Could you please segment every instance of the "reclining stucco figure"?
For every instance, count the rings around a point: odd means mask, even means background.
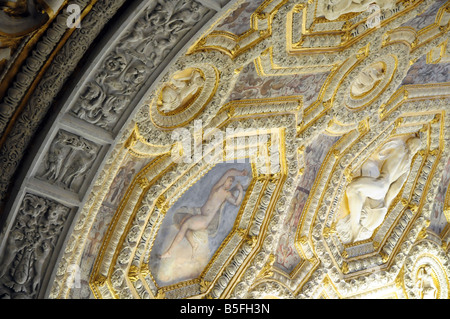
[[[370,238],[374,231],[383,221],[390,205],[401,189],[407,178],[410,170],[413,157],[421,147],[422,143],[419,137],[413,136],[406,139],[398,138],[392,140],[386,143],[376,155],[364,163],[362,167],[362,175],[352,179],[347,188],[343,200],[343,208],[348,214],[338,220],[336,227],[337,231],[342,234],[347,234],[345,240],[350,242],[354,242]]]

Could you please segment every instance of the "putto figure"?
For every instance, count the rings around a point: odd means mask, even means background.
[[[357,97],[365,94],[373,89],[378,81],[380,81],[384,76],[386,72],[385,66],[383,62],[378,62],[364,69],[357,77],[353,83],[351,87],[351,94]]]
[[[205,81],[200,72],[195,69],[188,69],[177,74],[173,77],[172,81],[163,87],[157,103],[160,110],[165,113],[169,113],[187,104],[188,102],[203,85]]]

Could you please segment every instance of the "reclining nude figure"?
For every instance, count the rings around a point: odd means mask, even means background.
[[[186,238],[192,247],[192,255],[193,257],[199,244],[194,240],[194,232],[196,231],[207,230],[211,223],[218,213],[222,210],[225,203],[228,202],[235,206],[239,206],[243,199],[243,195],[244,191],[242,185],[238,182],[235,187],[240,191],[236,198],[231,191],[235,176],[247,176],[248,172],[244,170],[231,169],[226,172],[212,188],[205,204],[198,209],[196,213],[180,213],[181,219],[178,223],[179,230],[168,249],[161,256],[161,258],[165,258],[170,257],[174,249],[180,242],[184,238]]]
[[[376,159],[370,159],[362,166],[362,175],[354,178],[349,184],[346,191],[344,199],[344,210],[348,212],[349,218],[346,216],[338,221],[337,228],[340,223],[344,222],[346,228],[350,227],[350,241],[353,242],[369,238],[373,232],[383,221],[390,205],[401,189],[408,176],[413,157],[421,147],[422,144],[420,138],[413,136],[405,140],[398,138],[390,141],[384,145],[378,153]]]

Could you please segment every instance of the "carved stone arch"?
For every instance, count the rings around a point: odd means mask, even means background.
[[[2,98],[2,171],[1,194],[3,210],[2,251],[18,249],[20,254],[22,246],[10,247],[7,239],[17,226],[26,205],[24,200],[32,196],[50,207],[62,206],[71,211],[70,215],[64,217],[66,223],[55,235],[50,252],[41,261],[55,266],[62,245],[70,245],[64,237],[74,229],[73,221],[78,207],[82,206],[97,170],[138,100],[142,86],[150,86],[178,52],[198,30],[207,27],[207,22],[225,5],[227,1],[208,1],[204,4],[191,1],[177,1],[169,4],[170,8],[164,8],[157,0],[142,4],[123,1],[101,1],[91,5],[86,0],[75,4],[81,11],[80,25],[69,26],[70,9],[66,5],[59,8],[49,8],[50,22],[36,32],[36,41],[21,40],[28,47],[20,53],[26,58],[23,69],[11,68],[12,63],[20,61],[20,55],[13,55],[5,69],[4,80],[16,70],[18,79],[10,81],[10,88]],[[33,290],[23,288],[5,288],[1,293],[16,299],[19,294],[32,298],[48,296],[55,271],[49,266],[48,271],[31,274],[27,284],[32,285]],[[170,41],[153,47],[149,41],[164,41],[170,34]],[[15,272],[11,264],[5,263],[3,272]],[[44,129],[40,132],[38,124],[47,119]],[[155,33],[151,28],[159,22],[161,28]],[[28,149],[32,149],[32,156],[25,157]],[[16,180],[15,187],[12,183],[13,176]],[[37,42],[34,52],[31,46]],[[153,32],[154,38],[147,38]],[[31,52],[27,58],[25,52]],[[134,27],[138,30],[132,34]]]

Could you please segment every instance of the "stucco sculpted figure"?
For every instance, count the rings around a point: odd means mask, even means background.
[[[201,74],[198,70],[192,69],[194,70],[187,70],[175,75],[170,83],[163,87],[161,91],[160,99],[158,99],[158,106],[161,111],[165,113],[169,113],[186,104],[190,98],[192,98],[197,91],[204,85],[204,79]]]
[[[421,147],[421,139],[415,136],[406,139],[398,138],[392,140],[383,145],[380,151],[366,161],[361,168],[361,176],[355,177],[348,185],[343,201],[343,209],[344,213],[338,221],[336,226],[338,232],[344,241],[353,242],[368,239],[373,233],[376,228],[382,223],[390,205],[401,189],[408,176],[413,157]]]
[[[174,248],[185,237],[192,246],[192,255],[194,255],[198,246],[198,245],[194,238],[195,232],[201,230],[207,230],[213,223],[217,228],[218,222],[213,221],[222,210],[225,203],[228,202],[238,207],[242,201],[244,192],[242,185],[238,182],[235,187],[240,191],[236,198],[231,191],[235,176],[247,176],[248,172],[245,170],[230,169],[225,173],[213,187],[205,204],[201,207],[199,207],[198,211],[194,210],[190,212],[186,210],[178,212],[174,217],[174,221],[178,226],[179,230],[172,243],[166,251],[166,252],[161,255],[161,258],[166,258],[170,256]]]
[[[426,266],[420,268],[417,274],[416,288],[418,292],[421,299],[437,299],[438,295],[438,290],[432,276],[432,270],[430,266]]]
[[[79,118],[83,119],[92,123],[96,123],[100,120],[102,116],[101,107],[106,97],[106,95],[103,90],[97,83],[91,82],[86,87],[84,91],[80,96],[78,101],[75,105],[73,111]]]
[[[383,78],[386,72],[385,65],[381,62],[372,65],[362,71],[357,77],[353,83],[351,87],[351,94],[355,96],[359,96],[364,94],[368,92],[374,88],[375,84]]]
[[[362,12],[368,9],[369,5],[374,4],[378,5],[382,9],[389,9],[394,7],[396,1],[388,0],[325,0],[323,3],[323,8],[322,8],[324,16],[329,20],[334,20],[338,18],[342,15],[347,13],[356,12]]]

